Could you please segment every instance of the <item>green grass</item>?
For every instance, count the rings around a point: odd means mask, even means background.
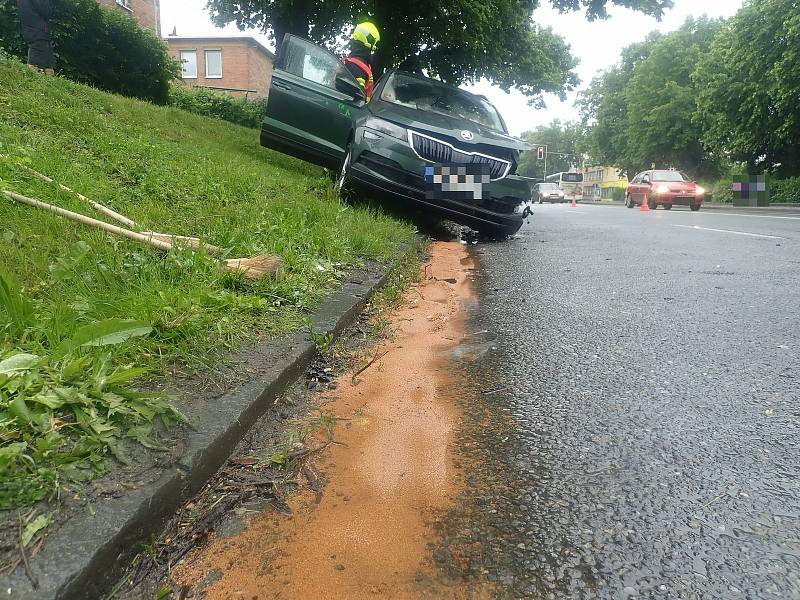
[[[43,468],[41,492],[27,495],[23,505],[56,488],[51,480],[69,475],[57,464],[69,453],[69,472],[100,472],[117,439],[125,436],[147,442],[146,422],[177,417],[164,409],[159,398],[142,398],[141,411],[124,418],[113,403],[134,393],[129,373],[160,376],[176,369],[208,369],[224,352],[257,335],[277,335],[307,327],[308,317],[348,268],[367,259],[388,261],[413,234],[412,228],[374,210],[343,205],[320,169],[259,147],[258,131],[109,94],[60,79],[34,75],[17,62],[0,58],[0,152],[12,160],[0,159],[0,187],[99,218],[92,209],[69,194],[34,178],[14,163],[21,162],[134,219],[142,228],[199,237],[225,249],[230,257],[277,253],[286,261],[284,276],[251,284],[220,269],[213,258],[181,249],[166,254],[0,197],[0,269],[10,291],[0,303],[0,361],[20,351],[39,358],[4,382],[0,373],[0,486]],[[60,386],[83,390],[83,396],[54,407],[28,401],[28,414],[11,406],[21,394],[23,374],[30,393]],[[123,332],[112,343],[84,343],[94,326]],[[109,403],[103,377],[120,372]],[[90,408],[97,420],[81,421],[81,403]],[[99,421],[112,428],[111,433],[93,431]],[[81,367],[85,377],[75,373],[75,361],[91,360]],[[89,438],[100,445],[90,449],[81,447]]]

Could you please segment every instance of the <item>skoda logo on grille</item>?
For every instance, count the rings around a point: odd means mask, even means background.
[[[461,132],[461,137],[466,141],[472,141],[474,138],[474,133],[468,130],[464,130],[462,131]]]

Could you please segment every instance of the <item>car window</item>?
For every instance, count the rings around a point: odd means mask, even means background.
[[[642,177],[641,183],[649,183],[650,181],[650,175],[647,173],[645,173]]]
[[[280,68],[287,72],[318,84],[334,89],[336,79],[342,77],[352,79],[352,83],[356,83],[354,78],[340,60],[325,49],[303,39],[287,34],[281,51]]]
[[[544,191],[551,191],[559,189],[558,185],[556,184],[542,184],[540,189]]]
[[[632,179],[630,183],[634,184],[638,184],[640,182],[642,175],[640,172],[639,174],[635,175],[633,179]]]
[[[469,120],[501,132],[506,132],[503,122],[494,106],[484,98],[445,84],[429,79],[397,72],[392,74],[383,89],[380,100],[424,111],[437,113]]]

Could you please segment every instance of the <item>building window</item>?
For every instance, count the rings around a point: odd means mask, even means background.
[[[187,79],[197,79],[197,53],[193,50],[182,50],[180,53],[180,57],[182,68],[182,78]]]
[[[131,7],[132,0],[116,0],[116,4],[126,9],[127,10],[132,12],[132,5]]]
[[[205,50],[206,78],[222,78],[222,50],[218,49],[212,50]]]

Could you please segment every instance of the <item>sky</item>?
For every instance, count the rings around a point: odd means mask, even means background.
[[[549,26],[565,39],[580,62],[576,70],[582,85],[563,102],[556,96],[546,96],[546,109],[535,109],[528,106],[526,98],[517,92],[506,93],[486,82],[466,88],[488,97],[500,111],[513,135],[518,135],[537,126],[550,123],[553,119],[576,120],[579,116],[574,104],[578,91],[588,85],[593,77],[618,61],[622,48],[642,39],[651,31],[669,32],[675,30],[690,16],[730,17],[740,8],[744,0],[674,0],[675,7],[664,15],[661,21],[624,8],[610,7],[608,20],[588,22],[581,13],[560,14],[552,8],[546,0],[541,1],[542,6],[534,13],[534,21],[543,26]],[[178,36],[243,35],[233,24],[219,30],[212,24],[205,9],[206,0],[161,0],[162,33],[167,36],[176,26]],[[248,31],[247,35],[253,35],[271,47],[266,36],[256,31]]]

